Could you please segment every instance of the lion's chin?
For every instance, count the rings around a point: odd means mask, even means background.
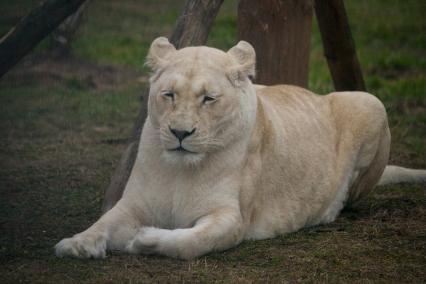
[[[174,165],[178,165],[195,166],[199,164],[204,158],[205,154],[201,153],[197,153],[185,151],[175,151],[165,150],[162,155],[162,158],[168,163]]]

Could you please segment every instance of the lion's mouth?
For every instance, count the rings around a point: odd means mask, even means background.
[[[186,153],[197,154],[196,152],[192,152],[192,151],[186,149],[180,145],[179,147],[173,149],[169,149],[169,151],[178,152]]]

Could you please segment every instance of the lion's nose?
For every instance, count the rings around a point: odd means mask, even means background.
[[[182,141],[182,140],[191,135],[195,132],[196,128],[192,129],[191,131],[181,130],[174,129],[169,126],[169,128],[171,132],[174,136],[178,138],[181,143]]]

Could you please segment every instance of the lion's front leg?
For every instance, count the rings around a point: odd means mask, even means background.
[[[80,258],[105,258],[107,249],[114,249],[123,250],[128,242],[134,237],[137,232],[137,230],[141,225],[127,210],[122,208],[119,202],[116,206],[102,216],[99,220],[86,230],[70,238],[66,238],[60,241],[55,247],[55,254],[59,257],[64,257],[68,256]]]
[[[243,239],[243,227],[242,218],[239,210],[232,208],[221,208],[199,219],[194,226],[190,228],[169,230],[152,227],[142,227],[134,239],[130,241],[127,247],[127,251],[131,253],[156,254],[160,254],[183,259],[191,259],[199,256],[214,250],[223,250],[236,245]]]

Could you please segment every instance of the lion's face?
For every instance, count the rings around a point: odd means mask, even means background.
[[[248,78],[254,71],[250,70],[240,62],[241,58],[235,58],[240,50],[231,50],[227,53],[215,49],[204,47],[189,47],[177,51],[165,38],[159,38],[153,42],[148,57],[148,63],[155,72],[151,79],[149,103],[149,118],[153,126],[157,129],[163,152],[163,158],[172,163],[197,164],[203,160],[207,155],[225,147],[243,134],[252,123],[255,116],[256,102],[254,90]],[[252,47],[246,43],[240,44],[247,48],[254,54]]]

